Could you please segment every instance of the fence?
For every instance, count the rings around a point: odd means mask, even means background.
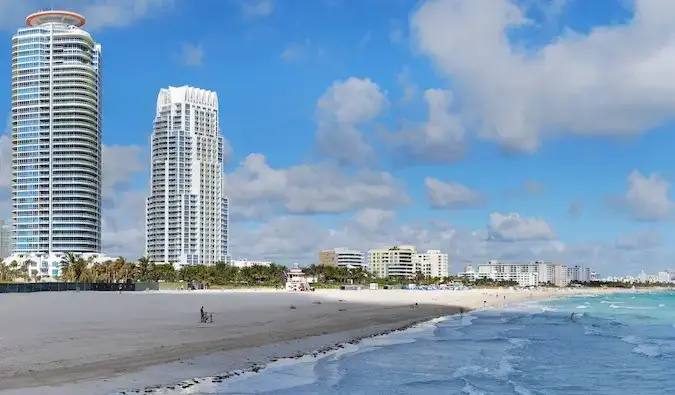
[[[44,292],[75,291],[117,291],[121,290],[126,292],[131,291],[159,290],[159,284],[155,282],[141,283],[81,283],[59,282],[46,282],[42,283],[0,283],[0,293],[21,293]]]

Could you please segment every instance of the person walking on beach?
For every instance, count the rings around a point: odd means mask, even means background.
[[[202,306],[200,310],[201,322],[204,322],[205,320],[205,316],[204,307]]]

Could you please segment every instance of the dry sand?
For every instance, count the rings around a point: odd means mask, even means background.
[[[362,291],[321,291],[300,294],[277,291],[144,292],[130,293],[66,292],[0,295],[0,395],[19,394],[104,394],[121,387],[137,388],[250,367],[254,363],[263,364],[274,358],[286,357],[327,345],[382,333],[435,317],[458,312],[459,308],[474,309],[486,306],[500,307],[507,303],[543,299],[575,293],[595,293],[599,291],[580,290],[565,292],[542,291],[530,292],[472,290],[468,291],[441,291],[366,290]],[[214,315],[214,324],[199,324],[199,310],[201,306]]]

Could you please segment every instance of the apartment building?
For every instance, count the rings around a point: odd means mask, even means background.
[[[399,245],[381,249],[368,250],[368,266],[370,271],[377,277],[387,277],[391,276],[413,278],[416,274],[415,269],[414,258],[417,254],[416,247],[408,245]]]
[[[519,263],[503,262],[496,260],[491,260],[486,263],[478,265],[478,270],[477,277],[481,279],[489,279],[493,281],[513,281],[517,282],[519,286],[536,286],[540,283],[539,270],[539,265],[535,263]]]
[[[210,265],[229,260],[229,200],[224,194],[222,182],[223,164],[223,138],[220,133],[218,99],[215,92],[188,86],[161,89],[158,96],[153,131],[151,138],[151,162],[150,193],[147,199],[146,216],[146,251],[149,258],[155,262],[173,263],[177,267],[188,265]]]
[[[74,12],[51,10],[33,13],[26,18],[26,26],[18,29],[12,40],[12,194],[12,207],[13,253],[48,255],[59,252],[99,253],[101,249],[102,157],[102,48],[84,28],[86,18]],[[50,272],[59,268],[51,267]]]
[[[8,257],[12,252],[11,227],[11,225],[5,223],[5,221],[0,219],[0,258],[4,259]]]
[[[542,284],[550,284],[561,287],[566,286],[569,282],[567,276],[567,270],[566,266],[544,261],[538,261],[527,263],[519,263],[503,262],[496,260],[491,260],[484,264],[478,265],[478,278],[487,278],[496,281],[515,281],[521,286],[536,286]]]
[[[449,276],[449,265],[448,254],[444,253],[439,250],[429,250],[424,253],[418,253],[413,256],[414,272],[423,274],[423,275],[428,277],[443,278]]]
[[[364,268],[366,267],[366,260],[363,252],[343,247],[339,247],[331,250],[324,250],[319,252],[319,264],[325,266],[333,266],[351,268],[355,268],[359,267]]]
[[[587,282],[591,281],[591,269],[577,265],[567,268],[567,277],[570,282],[574,281],[579,282]]]

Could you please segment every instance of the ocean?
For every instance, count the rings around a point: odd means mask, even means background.
[[[675,375],[675,293],[636,293],[575,297],[534,303],[530,302],[500,310],[477,311],[469,315],[445,317],[404,331],[365,340],[317,358],[309,356],[296,360],[277,361],[258,373],[248,373],[217,383],[205,382],[177,392],[183,394],[255,394],[296,395],[303,394],[324,395],[365,394],[500,394],[534,395],[545,394],[641,394],[658,395],[675,393],[675,385],[672,380]]]

